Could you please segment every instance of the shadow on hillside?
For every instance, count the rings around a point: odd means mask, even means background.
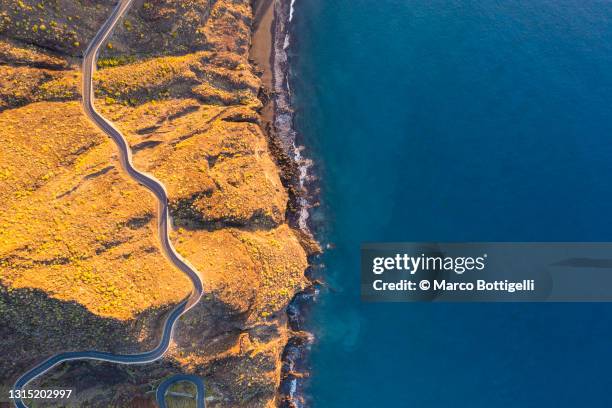
[[[63,351],[95,349],[113,352],[137,352],[149,343],[154,343],[156,339],[150,338],[142,342],[137,339],[145,332],[144,323],[161,319],[171,306],[146,310],[135,319],[123,321],[116,319],[97,316],[77,302],[54,299],[43,291],[35,289],[12,289],[0,283],[0,385],[11,381],[25,369],[54,354]]]
[[[0,283],[0,389],[8,390],[19,376],[36,364],[59,352],[93,350],[107,351],[115,353],[135,353],[149,350],[156,346],[165,316],[174,305],[146,310],[135,318],[125,321],[97,316],[75,301],[58,301],[39,289],[11,289]],[[78,361],[61,364],[43,376],[41,388],[75,387],[80,390],[104,390],[110,394],[97,396],[108,403],[108,398],[114,398],[118,395],[146,396],[165,376],[183,371],[177,361],[167,358],[155,363],[142,366],[127,366],[109,363]],[[182,318],[174,331],[180,347],[189,344],[203,346],[214,342],[215,347],[205,352],[210,357],[227,349],[235,344],[247,317],[245,313],[240,314],[214,296],[210,296]],[[0,402],[4,402],[3,395]]]

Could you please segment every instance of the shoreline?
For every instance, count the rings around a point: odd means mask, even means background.
[[[309,266],[304,273],[311,284],[303,291],[296,294],[286,309],[289,337],[282,354],[282,363],[277,405],[282,408],[301,408],[305,406],[306,397],[304,392],[305,382],[309,375],[308,356],[310,348],[314,341],[314,336],[305,330],[304,325],[311,307],[319,293],[318,282],[312,278],[313,258],[321,253],[321,249],[313,234],[309,225],[309,211],[316,201],[313,192],[317,190],[310,184],[314,181],[309,172],[313,162],[302,155],[302,148],[296,143],[297,133],[293,127],[293,111],[289,81],[290,65],[287,49],[290,45],[290,23],[293,16],[293,8],[295,0],[253,0],[253,30],[251,48],[249,57],[261,74],[263,89],[260,95],[263,105],[261,112],[262,127],[268,137],[271,151],[281,171],[281,178],[290,195],[286,218],[290,226],[302,235],[301,242],[309,257]]]
[[[263,121],[262,127],[266,132],[270,132],[274,117],[273,106],[271,102],[272,78],[272,50],[273,46],[272,29],[274,22],[274,0],[253,0],[253,30],[251,46],[249,53],[249,59],[254,62],[257,69],[261,74],[261,78],[264,91],[260,96],[264,105],[260,114]]]

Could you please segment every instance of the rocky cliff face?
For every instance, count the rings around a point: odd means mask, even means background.
[[[285,308],[294,294],[305,286],[306,254],[298,234],[286,223],[287,193],[259,122],[261,80],[247,59],[251,40],[252,12],[249,0],[138,0],[106,46],[95,78],[98,109],[124,132],[132,147],[136,166],[155,175],[167,186],[173,210],[175,247],[203,273],[206,293],[201,303],[178,323],[172,351],[162,361],[142,367],[79,362],[58,366],[34,387],[73,388],[75,396],[67,406],[118,407],[153,406],[151,390],[168,375],[193,372],[206,378],[208,404],[212,407],[274,407],[280,372],[280,356],[287,339]],[[79,55],[115,5],[112,0],[0,0],[0,273],[0,402],[17,376],[37,362],[59,351],[91,349],[134,353],[154,346],[165,314],[190,292],[190,282],[163,258],[156,242],[156,211],[150,194],[122,173],[113,143],[89,123],[80,108]]]

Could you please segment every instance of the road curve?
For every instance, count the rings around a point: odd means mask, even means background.
[[[196,408],[205,408],[205,388],[202,379],[194,375],[187,375],[181,374],[169,378],[161,383],[157,389],[156,394],[156,398],[159,408],[167,408],[166,400],[165,399],[167,391],[171,385],[180,382],[190,382],[194,384],[197,390],[196,397]]]
[[[172,264],[189,277],[193,285],[193,289],[190,295],[174,308],[165,320],[160,341],[154,349],[145,353],[123,355],[97,351],[67,352],[55,355],[23,374],[15,383],[14,390],[24,389],[31,381],[47,372],[60,363],[73,360],[94,360],[125,364],[146,364],[157,360],[164,356],[168,349],[171,341],[175,324],[180,316],[184,314],[198,303],[203,293],[203,284],[199,272],[185,259],[176,252],[169,238],[169,230],[170,218],[167,191],[162,183],[151,175],[137,170],[132,163],[132,153],[129,145],[119,130],[109,121],[99,114],[94,105],[93,77],[96,67],[97,57],[101,46],[108,38],[121,17],[125,15],[134,0],[119,0],[111,15],[93,38],[85,52],[82,66],[83,108],[87,117],[112,139],[118,147],[121,166],[127,172],[130,177],[148,189],[156,198],[158,202],[158,229],[159,239],[163,253]],[[15,406],[19,408],[27,408],[26,404],[20,399],[14,399]]]

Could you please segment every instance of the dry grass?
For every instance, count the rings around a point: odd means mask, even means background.
[[[286,224],[287,194],[259,123],[259,81],[248,61],[251,15],[249,0],[217,0],[210,10],[208,0],[158,0],[139,2],[111,39],[95,78],[99,110],[120,127],[134,149],[136,166],[156,175],[168,187],[176,228],[172,236],[178,250],[203,272],[206,294],[201,304],[178,324],[176,343],[166,360],[156,365],[116,368],[127,380],[120,385],[101,384],[82,393],[84,407],[88,398],[99,399],[106,406],[130,406],[130,397],[145,397],[149,386],[178,368],[205,376],[213,407],[258,407],[271,405],[279,378],[279,359],[287,337],[284,308],[295,293],[305,286],[306,254],[295,232]],[[4,129],[0,144],[0,338],[0,348],[18,356],[17,360],[0,360],[0,384],[48,353],[65,349],[90,348],[134,351],[152,346],[162,313],[189,293],[191,283],[159,254],[155,227],[155,202],[148,193],[125,176],[117,165],[115,146],[82,115],[78,102],[80,77],[78,57],[113,3],[70,0],[0,0],[0,128]],[[96,365],[67,366],[53,381],[69,378],[73,383],[96,374]]]
[[[169,266],[158,249],[154,218],[156,209],[154,199],[119,171],[118,163],[112,159],[115,147],[84,119],[76,103],[41,103],[0,114],[0,126],[11,131],[0,142],[0,150],[7,159],[0,167],[2,171],[0,249],[0,281],[15,288],[37,288],[53,294],[56,299],[81,302],[96,315],[128,319],[149,308],[176,302],[188,294],[190,285],[186,278]]]

